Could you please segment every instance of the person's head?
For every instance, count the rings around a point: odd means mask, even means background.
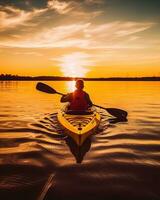
[[[84,87],[84,81],[82,79],[78,79],[77,81],[76,79],[76,84],[75,85],[77,89],[82,90]]]

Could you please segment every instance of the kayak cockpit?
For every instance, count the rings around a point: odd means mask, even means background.
[[[93,114],[93,111],[83,110],[77,110],[79,111],[75,110],[68,110],[64,113],[72,115],[89,115]]]
[[[65,114],[74,115],[90,115],[94,113],[95,112],[95,108],[91,107],[86,110],[70,110],[69,107],[69,103],[66,107],[65,105],[63,109],[62,109]]]
[[[65,130],[66,133],[75,141],[78,146],[81,146],[86,139],[88,137],[92,134],[99,124],[100,120],[100,114],[93,108],[92,110],[92,108],[88,110],[83,111],[79,110],[77,111],[73,110],[69,110],[65,108],[64,109],[59,111],[57,116],[60,123]]]

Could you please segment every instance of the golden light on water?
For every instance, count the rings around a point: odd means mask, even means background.
[[[69,54],[62,57],[60,61],[59,59],[60,63],[61,71],[63,72],[64,76],[75,77],[85,77],[87,73],[88,71],[89,73],[89,69],[86,68],[91,64],[91,60],[90,62],[88,54],[83,53],[79,52],[74,52],[76,53]]]

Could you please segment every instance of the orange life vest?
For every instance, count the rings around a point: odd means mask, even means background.
[[[70,104],[69,109],[74,110],[87,110],[88,106],[88,104],[85,97],[85,92],[81,90],[75,90],[72,94],[72,98]]]

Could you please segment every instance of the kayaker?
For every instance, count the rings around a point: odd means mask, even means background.
[[[89,94],[84,91],[83,92],[84,85],[84,81],[82,79],[78,79],[75,84],[76,90],[72,93],[66,94],[68,95],[63,95],[60,101],[63,103],[63,102],[67,102],[71,103],[69,105],[69,109],[72,110],[86,110],[90,107],[92,106],[92,102],[89,96]]]

